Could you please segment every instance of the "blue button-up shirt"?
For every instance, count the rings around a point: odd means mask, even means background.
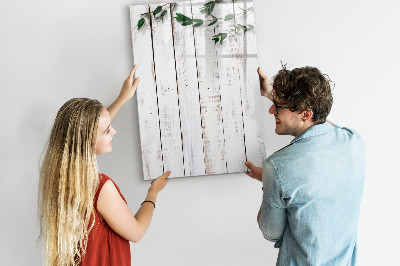
[[[280,248],[278,257],[277,265],[355,265],[358,221],[359,211],[365,175],[365,148],[362,140],[358,133],[351,129],[332,125],[327,122],[311,127],[298,136],[287,146],[271,155],[263,164],[263,198],[259,222],[259,226],[265,238],[276,243],[275,247]]]

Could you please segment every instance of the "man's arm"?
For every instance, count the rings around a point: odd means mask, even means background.
[[[282,190],[280,186],[277,181],[276,171],[272,164],[266,159],[263,166],[263,175],[262,179],[263,183],[263,199],[257,219],[259,227],[263,234],[264,238],[270,241],[274,242],[278,242],[282,238],[287,221],[286,208],[286,203],[282,199]]]
[[[286,225],[286,210],[280,196],[280,190],[276,183],[276,177],[275,170],[271,164],[267,161],[265,163],[262,168],[254,166],[250,161],[246,161],[245,166],[249,168],[251,172],[245,172],[245,174],[256,180],[263,182],[263,201],[261,206],[257,215],[257,221],[264,236],[268,241],[277,242],[282,237],[284,229]]]
[[[137,65],[135,65],[132,70],[130,74],[124,82],[119,95],[117,98],[107,109],[110,115],[111,121],[113,121],[113,120],[119,111],[122,106],[123,105],[134,95],[139,82],[139,78],[133,79],[134,74],[137,68]]]

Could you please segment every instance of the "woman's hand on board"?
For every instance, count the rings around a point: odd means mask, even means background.
[[[124,102],[128,101],[131,97],[132,98],[135,93],[140,80],[139,78],[134,79],[134,75],[136,70],[138,66],[136,65],[134,65],[133,70],[132,68],[131,72],[124,82],[122,86],[121,91],[119,95],[119,98]]]
[[[157,193],[163,189],[166,185],[169,179],[168,178],[171,172],[169,171],[168,171],[156,179],[151,182],[151,187],[149,188],[149,192],[152,192]]]
[[[112,122],[120,109],[130,98],[132,98],[136,91],[136,89],[139,83],[139,78],[134,79],[133,77],[137,68],[136,64],[131,71],[131,72],[123,84],[119,95],[117,98],[107,109],[110,115],[110,119]]]

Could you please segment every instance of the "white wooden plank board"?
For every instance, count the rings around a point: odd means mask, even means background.
[[[195,52],[193,30],[192,26],[183,26],[173,18],[172,20],[175,55],[177,78],[182,135],[183,145],[184,160],[185,176],[206,175],[204,159],[203,135],[201,122],[197,69],[196,56]],[[185,15],[192,18],[191,4],[188,2],[176,3],[172,12],[173,16],[176,16],[176,13],[187,14]]]
[[[171,171],[170,177],[180,177],[184,176],[184,172],[182,144],[182,138],[180,125],[179,102],[178,98],[174,54],[170,9],[166,8],[167,12],[164,18],[165,22],[160,19],[152,19],[151,25],[152,29],[154,60],[156,76],[157,92],[159,112],[162,150],[164,167],[164,171]],[[150,5],[152,11],[159,5]]]
[[[194,31],[195,47],[197,59],[197,65],[199,86],[201,113],[203,134],[206,174],[216,174],[227,173],[226,160],[224,142],[224,134],[222,121],[221,102],[221,97],[219,89],[219,80],[217,59],[214,42],[211,37],[214,35],[214,27],[195,27]],[[201,5],[193,5],[192,8],[193,17],[206,20],[205,15],[200,12]]]
[[[240,76],[239,71],[244,68],[243,60],[238,59],[239,46],[244,44],[237,42],[235,36],[228,35],[221,45],[219,42],[215,46],[218,57],[218,69],[220,84],[221,100],[223,121],[225,142],[225,149],[227,164],[227,170],[229,173],[238,172],[243,172],[245,169],[244,163],[246,159],[244,136],[241,96]],[[234,13],[234,7],[232,1],[228,1],[221,4],[216,5],[214,12],[216,16],[224,18],[226,15]],[[219,23],[216,29],[216,33],[222,32],[227,33],[232,29],[234,20],[229,20]]]
[[[204,25],[199,27],[185,26],[171,18],[170,4],[143,5],[131,7],[132,39],[135,63],[139,64],[137,75],[142,78],[138,88],[138,106],[144,175],[146,179],[154,179],[169,169],[172,173],[170,177],[218,174],[245,171],[244,162],[247,159],[260,167],[265,156],[261,119],[261,100],[258,81],[255,30],[243,34],[243,32],[224,40],[223,45],[213,43],[212,36],[221,32],[227,32],[235,22],[245,25],[254,23],[254,13],[249,14],[240,20],[222,21],[210,27],[206,25],[213,19],[200,12],[205,1],[177,2],[174,8],[174,14],[181,13],[190,17],[204,19]],[[231,13],[239,14],[252,5],[253,2],[233,1],[216,4],[213,14],[222,18]],[[168,11],[163,20],[151,18],[150,25],[144,26],[139,32],[135,28],[141,14],[153,10],[160,5]],[[140,86],[147,88],[140,90]]]
[[[132,38],[132,43],[134,55],[134,62],[138,64],[138,68],[134,76],[140,77],[140,81],[136,91],[137,97],[140,136],[141,144],[144,180],[155,179],[163,173],[163,167],[161,147],[157,101],[154,67],[152,45],[151,31],[149,27],[144,26],[139,32],[136,28],[137,22],[141,17],[140,14],[147,12],[150,7],[142,5],[130,7],[130,11]]]
[[[247,55],[246,58],[257,58],[257,51],[256,36],[256,32],[253,28],[253,30],[249,31],[245,34],[242,33],[236,36],[240,36],[243,38],[244,46],[244,53]],[[253,6],[253,2],[251,1],[234,1],[234,6],[235,14],[239,14],[243,13],[243,9],[247,10],[249,8]],[[236,19],[236,23],[238,23],[244,25],[249,25],[247,24],[255,25],[254,12],[253,10],[253,12],[249,12],[246,16],[240,17]]]
[[[246,79],[247,91],[242,97],[243,105],[245,136],[246,134],[246,143],[247,159],[260,168],[265,158],[265,145],[263,135],[263,128],[261,123],[262,119],[260,91],[257,70],[258,66],[258,62],[256,58],[246,58]]]
[[[241,86],[246,89],[241,90],[242,94],[241,97],[242,101],[244,125],[246,152],[247,160],[251,161],[255,165],[261,167],[265,157],[265,147],[263,137],[262,119],[260,90],[257,71],[258,66],[257,55],[257,49],[255,31],[254,29],[245,34],[241,33],[236,36],[239,43],[244,43],[240,47],[241,51],[238,52],[246,56],[241,58],[244,66],[240,74],[243,78],[241,81]],[[242,14],[244,8],[246,10],[253,5],[253,2],[235,2],[234,6],[235,14]],[[243,25],[254,24],[254,12],[252,12],[240,19],[238,15],[236,22]]]

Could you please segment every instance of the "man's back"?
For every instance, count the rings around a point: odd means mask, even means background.
[[[365,151],[363,143],[359,135],[352,130],[325,123],[310,128],[295,138],[291,144],[270,156],[265,162],[263,168],[263,174],[264,196],[259,223],[265,237],[272,241],[277,241],[276,247],[280,247],[277,265],[355,265],[357,229],[359,210],[365,174]]]

